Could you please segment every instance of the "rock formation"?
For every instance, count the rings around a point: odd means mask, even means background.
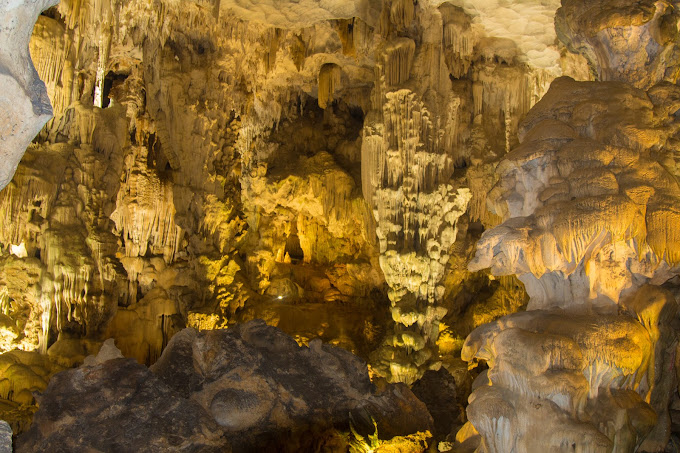
[[[465,420],[463,405],[460,403],[465,403],[464,392],[457,386],[454,377],[443,367],[436,371],[428,369],[420,380],[415,382],[412,388],[414,395],[425,404],[434,421],[434,429],[432,434],[437,438],[445,438],[452,432],[457,432]]]
[[[5,453],[10,453],[13,451],[12,442],[12,431],[9,425],[4,421],[0,421],[0,452]]]
[[[497,452],[575,449],[579,451],[663,451],[670,439],[669,407],[677,380],[673,363],[677,339],[675,323],[678,308],[675,294],[660,286],[677,275],[676,205],[680,197],[676,165],[678,89],[675,82],[674,43],[659,37],[660,23],[671,19],[673,11],[661,3],[632,6],[609,2],[589,3],[565,0],[555,19],[558,33],[571,49],[585,54],[601,81],[580,83],[566,77],[555,80],[542,100],[529,111],[518,132],[520,143],[497,166],[499,181],[488,196],[489,205],[505,222],[483,233],[471,270],[489,267],[494,275],[515,274],[524,284],[530,298],[527,312],[514,314],[477,328],[467,337],[461,356],[466,361],[484,360],[490,369],[479,376],[467,410],[470,425],[456,439],[463,443],[479,439],[479,451]]]
[[[397,33],[400,28],[407,30],[420,21],[433,20],[426,15],[420,16],[405,11],[399,22],[391,24],[393,39],[386,43],[382,62],[378,63],[379,78],[373,90],[372,106],[365,121],[362,148],[362,178],[364,197],[373,207],[380,252],[380,265],[385,277],[392,306],[391,313],[395,324],[394,335],[388,336],[376,364],[390,380],[412,383],[430,366],[437,362],[434,345],[439,329],[439,323],[446,311],[440,304],[445,289],[441,282],[449,256],[448,251],[456,240],[458,219],[465,211],[470,198],[470,190],[451,181],[455,161],[460,151],[461,125],[466,119],[458,110],[462,100],[448,86],[448,68],[444,59],[445,38],[443,34],[406,36]],[[416,53],[415,39],[431,41]],[[415,79],[426,80],[415,87],[408,82]],[[426,91],[431,98],[424,99]]]
[[[260,321],[253,321],[231,329],[203,332],[187,329],[175,335],[161,357],[151,369],[125,358],[111,346],[78,368],[61,373],[53,378],[40,400],[40,406],[31,429],[18,438],[17,451],[140,449],[152,451],[186,450],[207,451],[266,451],[306,451],[317,448],[338,448],[338,442],[346,447],[350,441],[350,420],[354,420],[354,430],[362,430],[376,421],[379,436],[383,439],[431,430],[431,419],[425,407],[403,384],[393,385],[377,391],[369,380],[365,363],[345,350],[315,341],[308,347],[300,347],[292,338]]]
[[[555,28],[559,37],[571,51],[582,54],[588,61],[599,80],[606,81],[618,80],[627,82],[638,88],[647,89],[662,81],[675,82],[678,78],[680,51],[677,44],[677,28],[678,14],[672,2],[639,1],[634,2],[603,0],[588,2],[577,0],[564,0],[555,17]]]
[[[468,414],[471,424],[480,432],[483,451],[532,451],[543,448],[560,448],[570,444],[591,451],[634,451],[642,442],[651,452],[663,447],[668,443],[669,427],[668,409],[671,386],[674,380],[672,370],[658,365],[669,362],[673,343],[668,324],[678,311],[674,297],[663,291],[643,287],[638,296],[634,316],[563,310],[534,310],[507,316],[477,329],[467,338],[463,353],[464,360],[485,360],[490,369],[479,378],[481,382],[470,398]],[[654,335],[653,330],[663,330],[666,336]]]
[[[543,451],[550,448],[619,451],[660,451],[680,433],[680,398],[675,389],[679,241],[675,226],[678,209],[678,16],[674,2],[601,0],[291,1],[62,0],[60,4],[0,1],[9,32],[0,31],[0,72],[14,88],[3,90],[0,135],[8,150],[26,150],[21,164],[6,158],[11,181],[0,193],[0,415],[16,434],[31,429],[20,449],[246,449],[278,445],[293,452],[315,447],[342,451],[452,449]],[[87,421],[121,416],[131,425],[128,443],[116,443],[113,425],[103,437]],[[88,415],[79,426],[57,412],[64,401]],[[435,420],[405,387],[386,382],[411,384]],[[152,408],[164,426],[154,426],[144,408]],[[468,370],[467,362],[484,362],[489,371]],[[104,395],[112,396],[90,404],[86,395]],[[261,319],[291,336],[267,328],[253,319]],[[176,423],[180,437],[167,429]]]
[[[0,102],[0,127],[2,131],[2,147],[0,154],[3,162],[0,171],[0,189],[5,187],[11,180],[26,148],[44,125],[51,117],[52,111],[44,84],[40,79],[28,52],[28,45],[35,22],[42,11],[56,4],[58,0],[41,0],[19,1],[3,0],[0,4],[0,14],[3,18],[3,25],[0,36],[0,45],[3,50],[0,54],[0,89],[3,93]]]
[[[676,179],[674,141],[679,125],[673,113],[680,107],[675,101],[680,93],[675,85],[661,84],[646,93],[627,84],[612,82],[575,82],[569,79],[557,79],[545,96],[527,116],[520,130],[521,145],[508,154],[498,168],[500,181],[492,191],[493,207],[498,214],[508,219],[502,225],[485,233],[478,246],[477,256],[469,266],[473,269],[491,267],[494,275],[517,274],[531,297],[529,308],[567,307],[579,304],[610,306],[648,281],[661,284],[675,274],[674,267],[677,263],[675,230],[668,228],[677,214],[673,204],[680,196]]]

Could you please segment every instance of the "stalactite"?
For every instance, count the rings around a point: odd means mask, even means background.
[[[52,317],[53,303],[46,294],[43,294],[41,298],[40,303],[42,311],[41,318],[41,331],[39,339],[39,349],[41,353],[46,354],[48,346],[49,336],[50,329],[52,325]]]
[[[127,177],[125,187],[119,192],[116,209],[110,216],[124,236],[126,257],[144,256],[149,251],[154,254],[161,254],[167,263],[171,263],[174,259],[181,244],[182,238],[182,229],[174,223],[175,211],[172,188],[169,184],[162,182],[154,172],[138,167],[132,169]]]
[[[334,22],[335,28],[341,41],[343,50],[343,54],[350,56],[356,56],[356,50],[354,33],[359,21],[355,17],[350,19],[340,19]]]
[[[103,30],[99,42],[99,55],[96,72],[95,80],[94,103],[94,107],[102,108],[104,102],[103,98],[104,94],[104,90],[105,78],[111,43],[111,32]]]
[[[409,79],[411,67],[415,51],[415,45],[414,41],[408,38],[398,38],[389,42],[385,49],[385,80],[388,86],[397,86]]]
[[[398,28],[402,29],[410,26],[414,20],[416,12],[414,0],[393,0],[390,7],[390,22]]]
[[[448,68],[451,74],[455,78],[460,78],[466,75],[470,68],[474,56],[473,54],[475,42],[475,38],[469,17],[465,14],[463,10],[448,3],[444,3],[438,8],[442,16],[443,28],[443,40],[442,42]]]
[[[268,47],[268,52],[267,50],[264,56],[265,73],[269,73],[274,67],[276,63],[277,53],[279,48],[280,42],[282,35],[282,30],[278,29],[271,29],[262,39],[267,43],[268,41],[268,46],[265,44],[265,47]]]
[[[449,182],[454,168],[452,157],[459,143],[458,126],[460,99],[454,97],[442,116],[431,113],[418,94],[408,89],[390,89],[390,85],[399,85],[408,80],[415,47],[413,40],[401,38],[387,47],[383,83],[376,84],[374,94],[377,110],[369,114],[365,121],[362,149],[362,188],[365,198],[372,204],[381,254],[380,264],[389,287],[388,295],[392,303],[392,317],[395,322],[393,337],[387,339],[375,360],[390,380],[412,382],[428,367],[438,362],[432,350],[439,333],[439,322],[447,311],[437,304],[443,298],[444,288],[441,283],[449,251],[457,236],[456,222],[467,208],[470,197],[469,189],[453,187]],[[438,125],[444,121],[451,125],[446,134],[438,133]]]
[[[332,101],[333,103],[335,92],[341,88],[341,78],[342,70],[338,65],[331,63],[325,63],[320,69],[318,79],[318,106],[325,110]]]
[[[60,23],[53,19],[41,15],[36,24],[30,44],[30,51],[38,73],[45,84],[56,116],[60,115],[72,101],[73,87],[73,69],[69,53],[69,48],[66,37],[66,31]]]

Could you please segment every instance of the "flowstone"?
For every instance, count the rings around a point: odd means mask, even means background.
[[[662,451],[670,438],[669,399],[676,380],[673,357],[677,336],[672,326],[677,312],[676,296],[659,286],[678,273],[676,228],[669,226],[677,223],[678,175],[675,160],[679,125],[674,114],[679,107],[677,86],[661,83],[646,92],[621,82],[578,82],[565,78],[555,80],[545,97],[529,112],[519,131],[521,144],[507,155],[498,166],[499,181],[488,197],[496,212],[506,221],[482,234],[471,270],[489,267],[494,275],[516,274],[524,284],[530,297],[528,310],[476,328],[466,339],[462,354],[464,361],[484,360],[490,369],[479,376],[467,410],[470,426],[461,432],[458,439],[462,444],[478,434],[481,451],[494,452],[563,449],[570,445],[590,451]]]

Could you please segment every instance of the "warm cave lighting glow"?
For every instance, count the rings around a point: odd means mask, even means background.
[[[331,453],[528,452],[660,453],[680,446],[680,347],[680,9],[674,0],[0,0],[0,452],[75,451],[327,452]]]

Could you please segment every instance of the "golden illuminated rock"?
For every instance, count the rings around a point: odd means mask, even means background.
[[[531,298],[529,308],[565,307],[575,304],[613,305],[647,281],[662,282],[673,276],[677,260],[676,229],[667,227],[673,222],[675,209],[669,201],[680,199],[676,177],[673,136],[678,128],[671,103],[677,96],[677,88],[669,85],[655,88],[647,93],[621,83],[576,82],[567,78],[556,80],[548,93],[528,115],[520,131],[521,145],[508,154],[498,167],[500,180],[491,193],[490,201],[495,211],[506,219],[504,223],[484,233],[471,269],[490,267],[495,275],[518,274]]]
[[[631,451],[643,441],[652,449],[667,443],[668,427],[669,384],[674,378],[667,368],[658,375],[660,363],[668,363],[670,356],[660,357],[654,353],[654,349],[666,351],[671,334],[660,340],[653,332],[660,327],[649,328],[640,324],[632,317],[571,310],[535,310],[508,316],[478,328],[467,339],[462,351],[463,359],[468,361],[485,360],[490,369],[479,376],[479,385],[470,398],[469,419],[479,433],[485,451],[532,450],[562,443],[581,445],[585,448],[599,447],[616,451]],[[643,288],[637,294],[633,305],[641,313],[651,311],[655,305],[663,312],[671,314],[677,310],[677,304],[670,294],[649,295],[651,289]],[[493,419],[505,416],[504,423],[496,424]],[[663,329],[669,328],[667,319],[658,325]],[[543,426],[538,433],[532,427]]]
[[[0,419],[7,421],[15,434],[24,430],[30,425],[33,414],[37,408],[34,392],[42,392],[46,388],[49,378],[57,372],[64,368],[55,363],[48,357],[37,352],[30,352],[15,350],[0,355]]]
[[[261,324],[239,327],[257,317],[291,335],[281,344],[317,354],[320,339],[370,361],[370,375],[379,389],[388,381],[411,383],[437,370],[459,389],[451,418],[433,403],[436,430],[425,431],[429,416],[400,406],[413,429],[391,431],[384,416],[377,430],[366,407],[304,444],[284,437],[299,427],[284,415],[322,406],[323,388],[309,401],[305,375],[288,390],[258,380],[221,389],[203,385],[195,414],[210,413],[205,432],[183,431],[197,445],[220,446],[222,429],[238,432],[267,419],[289,451],[471,449],[482,451],[545,451],[564,447],[594,451],[663,450],[678,424],[674,388],[679,249],[678,162],[677,14],[672,2],[605,0],[451,0],[440,2],[401,0],[187,0],[62,0],[59,5],[15,23],[26,39],[0,35],[0,65],[14,80],[27,62],[27,33],[36,22],[28,50],[53,106],[54,116],[35,137],[12,181],[0,194],[0,351],[9,365],[0,408],[16,433],[26,429],[38,405],[30,392],[43,389],[54,370],[88,364],[73,373],[93,396],[108,385],[149,378],[150,370],[120,359],[119,354],[147,365],[160,361],[180,374],[194,370],[203,380],[217,359],[191,342],[163,357],[181,329],[193,326],[196,338],[231,338],[243,330],[254,343],[269,338]],[[33,71],[1,96],[9,105],[45,122],[46,98],[26,104],[37,84]],[[177,438],[141,423],[126,449],[177,442]],[[489,368],[475,383],[465,427],[459,406],[468,398],[473,376],[464,360],[486,362]],[[273,368],[300,375],[299,354],[271,354]],[[340,353],[324,372],[339,374],[358,363],[350,354]],[[113,406],[146,418],[150,412],[138,402]],[[57,436],[41,449],[67,448],[74,438]],[[81,448],[106,449],[98,429]],[[231,346],[226,360],[233,366],[249,354]],[[38,1],[0,2],[0,7],[49,6]],[[425,379],[416,384],[433,395],[446,389]],[[88,422],[110,408],[103,398],[88,415]],[[81,395],[69,390],[54,398],[57,406],[67,397],[80,403]],[[143,400],[161,412],[173,398]],[[0,114],[0,140],[16,140],[15,131],[3,127]],[[99,371],[118,377],[108,384],[96,379]],[[390,398],[406,388],[384,387]],[[167,391],[148,384],[149,396]],[[12,125],[24,118],[12,112]]]
[[[470,270],[490,267],[494,275],[516,274],[524,284],[530,297],[528,310],[479,327],[468,336],[461,352],[465,361],[485,360],[490,370],[479,375],[477,389],[472,393],[467,413],[475,432],[467,431],[458,438],[459,443],[478,441],[482,452],[527,451],[570,445],[594,451],[634,451],[639,444],[649,451],[661,451],[669,441],[669,407],[673,376],[671,344],[677,337],[670,326],[678,308],[674,296],[652,285],[661,284],[677,274],[675,228],[670,227],[680,195],[674,159],[677,133],[677,86],[663,83],[645,92],[620,82],[577,82],[563,77],[554,81],[546,96],[530,111],[519,130],[520,145],[507,154],[498,166],[499,180],[487,199],[495,212],[506,220],[483,234]]]
[[[678,78],[680,66],[680,50],[677,45],[678,30],[677,25],[678,17],[676,9],[671,2],[646,0],[631,2],[624,0],[564,0],[555,17],[555,28],[560,39],[573,52],[579,53],[586,57],[599,80],[608,81],[615,80],[627,82],[638,88],[647,89],[661,81],[675,82]]]

